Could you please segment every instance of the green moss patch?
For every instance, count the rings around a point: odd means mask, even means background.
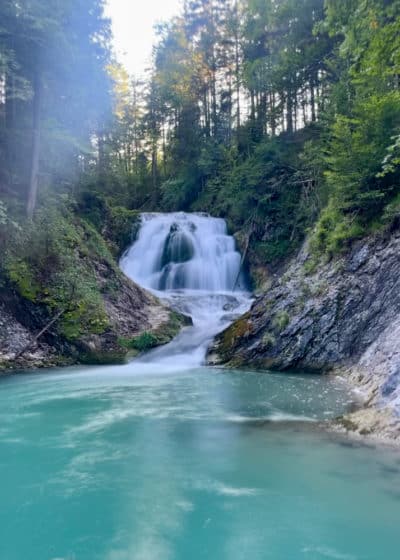
[[[101,291],[96,278],[95,261],[105,262],[110,267],[114,266],[112,256],[105,242],[92,226],[81,220],[66,206],[49,205],[38,210],[34,220],[25,224],[9,245],[0,266],[0,274],[3,278],[3,283],[15,291],[20,297],[45,309],[49,319],[60,311],[64,311],[55,327],[61,335],[71,342],[85,334],[102,334],[109,326]]]

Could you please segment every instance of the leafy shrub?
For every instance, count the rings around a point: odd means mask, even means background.
[[[12,217],[10,212],[7,206],[4,202],[0,200],[0,251],[5,252],[7,247],[15,236],[21,230],[20,226],[16,220]]]
[[[400,227],[400,194],[398,194],[385,208],[383,215],[383,222],[386,226],[391,227],[395,226],[396,227]]]
[[[14,284],[21,296],[30,301],[35,301],[41,290],[40,285],[37,281],[33,272],[26,261],[17,258],[13,259],[7,259],[6,264],[6,269],[10,281]]]
[[[178,209],[183,209],[187,208],[188,201],[190,197],[192,189],[191,183],[180,179],[171,179],[163,183],[161,187],[162,201],[161,207],[167,211],[172,211]]]
[[[277,313],[277,314],[274,318],[273,323],[274,327],[282,331],[287,327],[290,321],[289,314],[285,311],[281,311]]]
[[[137,233],[140,223],[140,217],[138,212],[127,208],[123,206],[115,205],[111,197],[106,198],[102,195],[92,192],[83,191],[80,195],[78,201],[77,206],[79,213],[89,223],[109,242],[110,248],[115,256],[119,256],[133,241]]]
[[[322,212],[311,239],[310,247],[313,252],[330,256],[340,253],[347,249],[354,240],[361,237],[365,234],[367,229],[356,216],[346,216],[340,213],[333,203],[330,203]]]
[[[138,230],[140,226],[140,218],[138,212],[134,210],[130,210],[121,206],[114,206],[109,209],[109,222],[106,233],[108,238],[116,245],[118,253],[122,252],[133,242],[137,235]]]
[[[159,345],[159,340],[157,336],[149,332],[145,332],[140,335],[132,339],[121,339],[119,342],[123,347],[141,352],[147,351]]]

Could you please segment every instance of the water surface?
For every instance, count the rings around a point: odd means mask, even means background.
[[[337,380],[319,376],[275,375],[202,368],[174,374],[154,371],[141,375],[135,365],[120,368],[89,368],[48,374],[15,376],[2,380],[0,396],[0,479],[1,499],[0,522],[0,558],[7,560],[195,560],[200,559],[237,560],[295,560],[299,559],[384,560],[397,558],[400,511],[400,456],[388,450],[365,447],[330,435],[321,428],[318,420],[334,416],[346,409],[352,400],[345,385]]]

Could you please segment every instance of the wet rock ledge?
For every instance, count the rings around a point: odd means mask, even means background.
[[[361,390],[365,400],[365,407],[340,420],[345,429],[364,435],[371,435],[400,442],[400,235],[398,231],[386,236],[358,242],[348,255],[319,266],[313,273],[306,273],[309,256],[306,245],[280,277],[275,278],[270,289],[257,298],[251,310],[218,337],[210,350],[208,359],[211,364],[253,367],[283,371],[289,370],[325,372],[340,372],[357,388]]]

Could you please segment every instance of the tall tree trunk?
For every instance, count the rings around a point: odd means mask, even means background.
[[[238,0],[235,3],[235,65],[235,72],[236,94],[237,111],[236,116],[236,123],[237,131],[239,131],[241,123],[241,114],[240,91],[240,56],[239,33],[239,21],[238,4]]]
[[[211,134],[210,127],[210,115],[209,111],[208,94],[208,90],[205,86],[204,91],[203,98],[204,112],[205,132],[206,137],[209,138]]]
[[[268,102],[267,101],[267,91],[263,91],[261,95],[260,100],[260,128],[262,132],[263,135],[268,133],[267,111]]]
[[[162,129],[162,140],[163,160],[163,168],[164,180],[166,179],[167,173],[167,142],[166,137],[165,126],[163,126]]]
[[[254,90],[250,90],[250,97],[251,107],[250,118],[252,122],[252,125],[254,125],[256,109],[255,106],[255,97]]]
[[[5,77],[5,125],[8,130],[13,130],[15,125],[15,113],[16,115],[15,106],[15,78],[13,74],[10,75],[6,74]]]
[[[4,126],[6,131],[5,152],[6,159],[5,166],[6,167],[4,177],[7,187],[12,187],[13,182],[13,172],[16,168],[16,160],[15,132],[16,114],[15,87],[15,78],[12,72],[11,75],[7,74],[5,76],[5,96],[4,119]]]
[[[103,131],[98,132],[98,174],[99,178],[103,177],[105,173],[106,167],[105,145],[105,141]]]
[[[36,206],[38,189],[39,164],[40,154],[41,121],[41,110],[43,87],[42,78],[39,70],[36,71],[33,83],[34,94],[33,101],[33,120],[32,141],[31,164],[30,178],[27,201],[27,215],[31,220]]]
[[[157,141],[153,139],[152,151],[151,164],[152,186],[152,202],[153,208],[154,210],[158,202],[158,179],[157,156]]]
[[[126,151],[126,172],[130,174],[132,170],[132,143],[130,138],[128,138],[127,146]]]
[[[214,54],[213,55],[212,69],[211,90],[211,96],[212,112],[213,136],[215,137],[217,134],[217,104],[216,81],[216,64]]]
[[[269,97],[270,113],[270,119],[271,133],[272,137],[276,137],[276,119],[275,108],[276,110],[275,103],[275,94],[276,93],[271,90],[270,91]]]
[[[303,126],[307,125],[307,90],[305,87],[302,93],[302,110],[303,122]]]
[[[287,132],[292,133],[293,131],[293,104],[292,93],[290,90],[286,93],[287,97],[286,110],[287,112],[286,117],[286,121],[287,125],[286,128]]]
[[[314,83],[314,79],[313,77],[310,83],[310,93],[311,113],[311,118],[312,122],[316,122],[316,105],[315,94]]]
[[[227,134],[228,138],[228,142],[229,146],[231,144],[232,136],[232,108],[233,104],[232,85],[232,80],[230,75],[228,85],[228,132]]]

